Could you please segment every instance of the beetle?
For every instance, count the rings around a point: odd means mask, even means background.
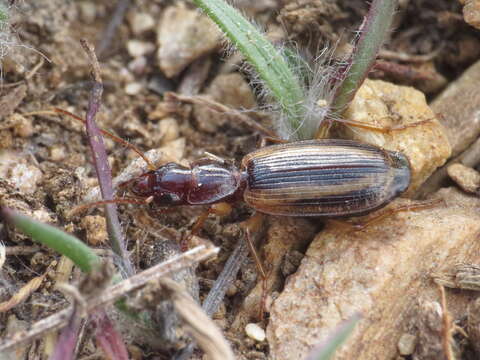
[[[243,199],[249,205],[257,211],[272,215],[291,216],[342,217],[358,216],[367,214],[386,205],[406,190],[410,183],[411,174],[409,161],[402,153],[384,150],[375,146],[351,140],[325,139],[302,141],[264,147],[246,155],[243,159],[240,168],[225,162],[205,159],[189,168],[173,163],[169,163],[158,168],[147,172],[130,182],[130,190],[136,197],[152,199],[153,203],[161,207],[192,205],[210,205],[223,202],[232,203]]]

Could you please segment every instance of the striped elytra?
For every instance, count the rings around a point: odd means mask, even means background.
[[[353,141],[330,139],[289,143],[262,148],[247,155],[242,162],[242,168],[246,170],[247,183],[244,193],[244,201],[260,212],[274,215],[295,216],[314,216],[335,217],[363,215],[384,206],[407,189],[410,182],[410,167],[407,158],[401,153],[384,150],[374,146]]]

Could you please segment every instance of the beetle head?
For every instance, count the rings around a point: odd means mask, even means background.
[[[155,203],[160,206],[164,206],[185,205],[184,198],[190,182],[191,170],[175,163],[169,163],[162,166],[156,170],[147,172],[132,181],[130,189],[134,195],[145,198],[153,196]]]

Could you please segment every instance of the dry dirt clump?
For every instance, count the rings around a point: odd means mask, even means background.
[[[405,198],[395,200],[387,209],[423,204],[434,199],[440,200],[420,209],[392,214],[359,231],[352,231],[351,218],[339,223],[301,218],[265,217],[261,230],[251,235],[258,243],[260,260],[268,277],[263,281],[251,256],[243,264],[212,317],[227,338],[237,359],[303,359],[341,323],[360,311],[362,319],[334,359],[440,359],[448,353],[465,360],[480,359],[478,315],[478,278],[479,190],[480,126],[479,114],[480,34],[478,30],[478,1],[414,0],[400,2],[393,31],[377,62],[346,113],[349,119],[397,129],[383,134],[355,128],[335,126],[335,134],[341,137],[366,141],[386,149],[405,153],[410,160],[414,177]],[[85,38],[96,45],[105,89],[97,123],[138,147],[157,167],[171,161],[187,166],[209,153],[235,164],[258,145],[258,131],[241,120],[242,114],[271,129],[273,114],[258,111],[266,104],[258,84],[251,86],[252,75],[237,52],[229,46],[211,21],[188,1],[132,1],[111,37],[104,30],[115,17],[117,1],[92,1],[38,0],[12,2],[10,24],[14,40],[1,64],[0,105],[0,204],[59,228],[81,239],[105,259],[111,258],[103,209],[93,208],[74,216],[69,212],[79,204],[99,200],[99,186],[82,123],[51,111],[56,106],[84,117],[91,85],[90,66],[78,40]],[[186,245],[204,243],[205,239],[221,249],[216,258],[172,275],[197,302],[203,302],[228,260],[245,238],[244,225],[255,211],[239,202],[225,218],[210,216],[196,238],[189,235],[193,225],[205,209],[190,206],[160,213],[153,205],[119,205],[119,217],[136,272],[177,256]],[[7,338],[66,308],[71,301],[60,290],[63,281],[77,288],[85,276],[67,259],[33,241],[0,219],[0,339]],[[326,46],[336,45],[335,56],[349,54],[353,32],[359,27],[368,7],[366,2],[302,0],[247,0],[234,2],[279,44],[295,42],[303,52],[315,55]],[[128,299],[133,305],[150,309],[160,325],[153,331],[131,325],[130,320],[112,315],[133,358],[169,358],[190,343],[189,333],[169,299],[162,298],[160,289],[173,289],[176,285],[155,283],[142,296],[137,293]],[[136,153],[109,139],[105,139],[115,187],[146,171],[146,164]],[[19,350],[16,358],[50,358],[56,343],[55,335],[44,334]],[[89,325],[80,334],[77,358],[100,356],[101,350]],[[167,101],[169,91],[186,97],[199,95],[229,111],[212,111],[211,106]],[[438,284],[447,287],[444,302]],[[203,357],[198,348],[192,358]],[[449,176],[465,191],[455,187]]]

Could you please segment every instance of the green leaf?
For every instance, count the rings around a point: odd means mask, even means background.
[[[52,249],[69,258],[84,272],[90,272],[94,266],[99,265],[102,260],[88,246],[75,237],[60,230],[55,227],[39,222],[27,216],[18,213],[5,207],[1,209],[4,217],[24,233],[36,241],[47,246]]]
[[[345,75],[342,83],[338,89],[336,95],[332,108],[339,115],[341,115],[353,98],[367,76],[375,61],[379,50],[386,39],[391,29],[393,18],[397,4],[397,0],[373,0],[366,17],[363,26],[360,30],[361,34],[353,51],[350,65]]]
[[[303,107],[304,93],[301,83],[280,52],[262,35],[260,31],[247,20],[235,9],[222,0],[193,0],[220,28],[254,68],[277,101],[286,117],[287,124],[290,128],[288,132],[294,136],[293,140],[313,138],[312,134],[302,126],[304,111]]]

